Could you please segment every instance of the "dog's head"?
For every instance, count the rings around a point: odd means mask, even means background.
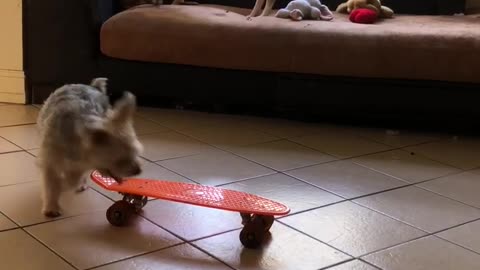
[[[113,107],[108,113],[106,119],[100,123],[87,129],[84,142],[88,152],[89,160],[92,166],[100,171],[113,177],[118,181],[125,177],[134,176],[140,174],[142,170],[141,167],[140,155],[143,150],[143,146],[139,141],[136,135],[133,125],[134,114],[136,107],[136,100],[135,96],[127,92]]]

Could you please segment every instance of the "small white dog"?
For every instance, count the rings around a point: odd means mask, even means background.
[[[42,171],[43,189],[43,214],[49,217],[57,217],[61,215],[60,196],[62,192],[71,189],[82,191],[86,189],[86,181],[89,173],[96,169],[115,178],[118,182],[123,177],[141,174],[141,165],[139,156],[143,148],[136,136],[133,126],[133,117],[136,106],[136,99],[132,94],[127,92],[112,108],[109,104],[109,99],[106,93],[106,78],[97,78],[92,81],[91,85],[75,84],[64,85],[51,94],[46,101],[39,114],[37,123],[41,134],[41,145],[39,159],[39,165]]]

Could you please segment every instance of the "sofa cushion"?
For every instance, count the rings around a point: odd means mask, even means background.
[[[265,17],[257,17],[247,20],[245,16],[249,10],[218,6],[179,6],[165,5],[159,7],[141,6],[119,13],[105,22],[101,30],[101,51],[107,56],[119,59],[233,69],[300,73],[379,78],[417,79],[469,82],[480,82],[480,47],[480,19],[475,16],[418,16],[398,15],[393,19],[382,20],[372,25],[352,24],[345,15],[336,14],[334,21],[306,21],[296,22],[271,16]]]

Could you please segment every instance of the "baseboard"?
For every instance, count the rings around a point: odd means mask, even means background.
[[[25,104],[26,100],[25,99],[25,76],[23,71],[18,71],[0,70],[0,102],[11,103],[16,103]]]
[[[0,91],[0,102],[5,103],[22,104],[26,104],[25,95],[26,94],[20,94],[2,93]]]

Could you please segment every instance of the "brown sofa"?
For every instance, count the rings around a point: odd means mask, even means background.
[[[334,21],[305,21],[297,22],[272,16],[264,17],[256,17],[249,20],[245,16],[251,10],[222,6],[207,5],[195,6],[184,6],[168,5],[156,7],[145,5],[122,12],[112,17],[103,24],[100,34],[100,48],[103,54],[116,59],[178,64],[229,69],[296,73],[373,78],[432,80],[456,82],[480,83],[480,17],[475,15],[463,16],[434,16],[398,15],[394,18],[382,20],[372,25],[352,24],[346,15],[336,13]]]
[[[25,64],[30,102],[41,103],[57,87],[65,83],[80,82],[88,83],[94,75],[109,77],[109,88],[113,99],[126,90],[133,91],[141,105],[188,108],[222,112],[257,114],[307,120],[336,121],[390,127],[403,125],[421,127],[479,128],[480,124],[480,84],[478,75],[479,18],[475,15],[455,17],[449,15],[465,12],[465,0],[383,0],[384,4],[394,9],[397,15],[394,19],[380,21],[373,25],[360,25],[349,22],[345,15],[337,14],[332,22],[305,21],[297,22],[269,17],[246,19],[244,15],[254,6],[254,0],[200,0],[201,6],[170,6],[167,0],[163,6],[157,8],[144,6],[125,11],[120,0],[54,0],[24,1]],[[344,0],[323,0],[332,10]],[[290,0],[277,0],[276,9],[285,6]]]

